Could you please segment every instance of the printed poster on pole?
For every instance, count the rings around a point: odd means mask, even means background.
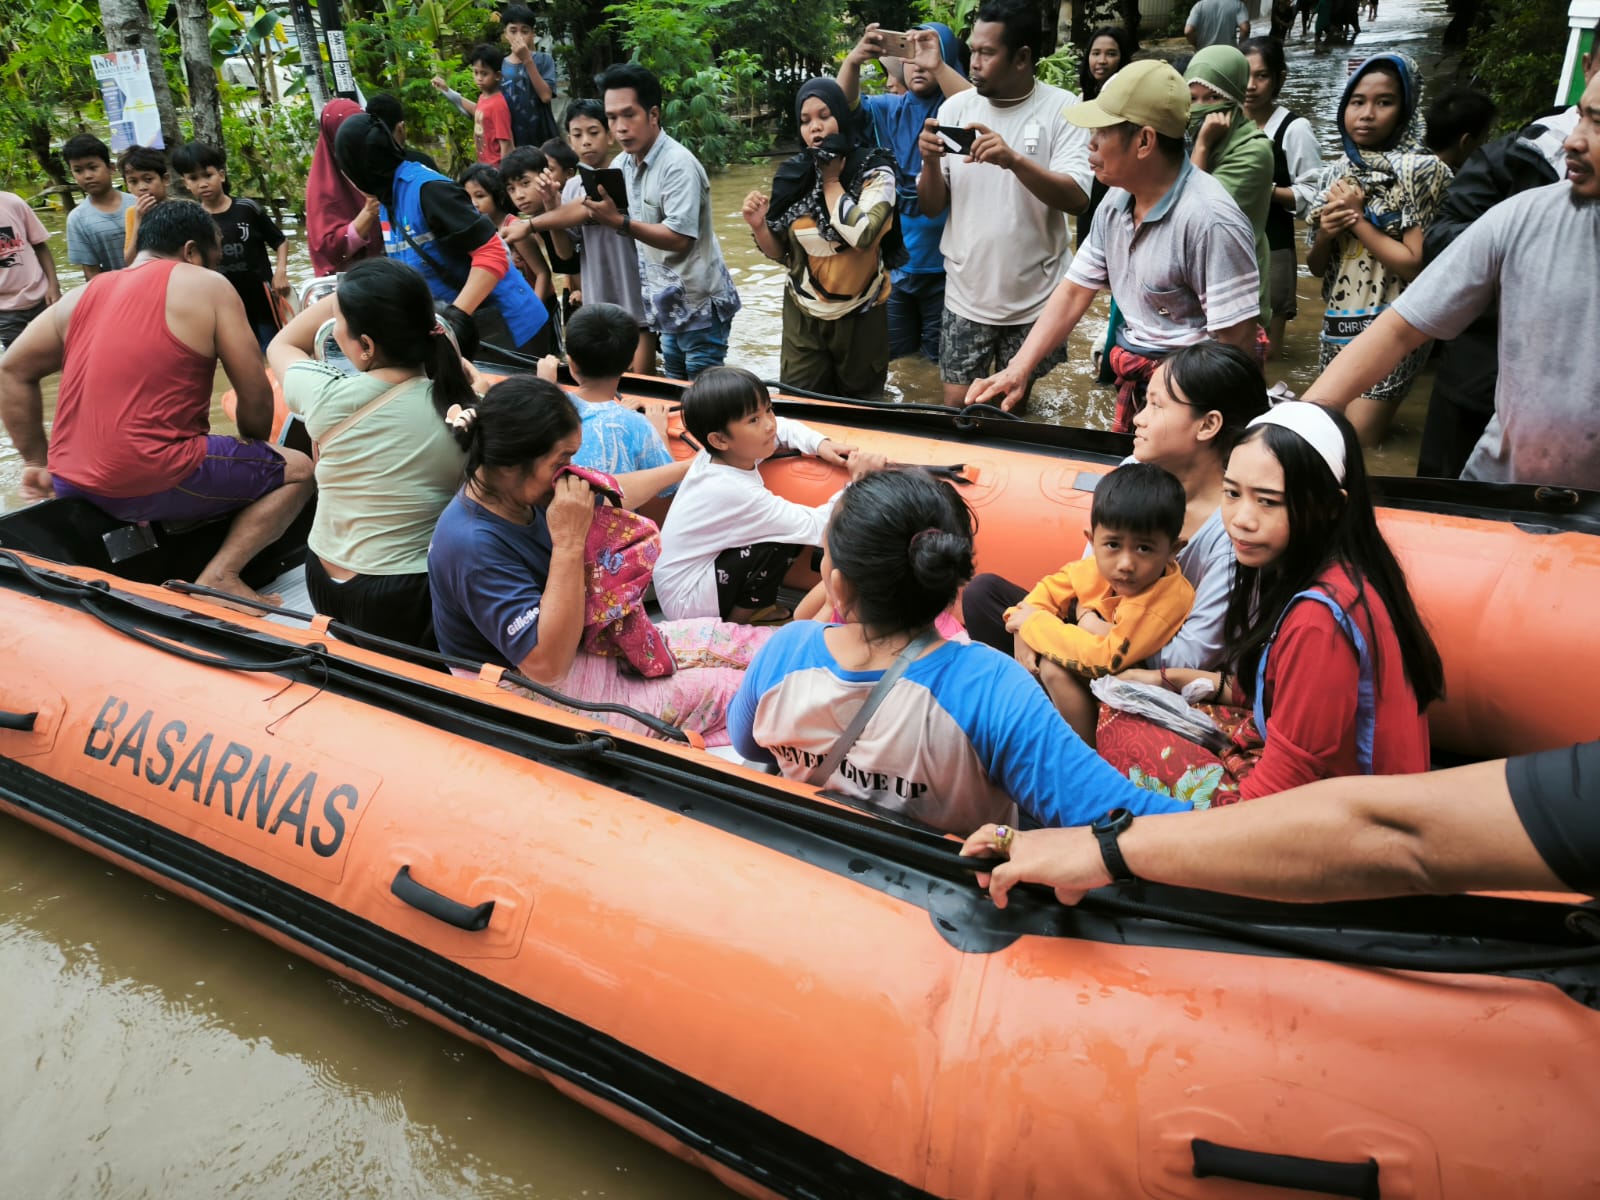
[[[111,151],[118,155],[135,146],[165,149],[158,111],[144,51],[135,49],[90,56],[93,72],[101,88],[111,133]]]

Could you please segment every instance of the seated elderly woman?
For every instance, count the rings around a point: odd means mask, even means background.
[[[465,454],[466,483],[441,514],[427,557],[436,637],[443,653],[479,663],[503,665],[577,700],[623,704],[703,735],[708,744],[726,744],[725,711],[742,678],[742,668],[769,631],[706,620],[667,622],[650,627],[638,608],[636,629],[648,654],[672,657],[671,673],[649,678],[627,672],[619,657],[585,650],[587,601],[586,544],[600,498],[581,474],[564,474],[581,442],[581,420],[572,402],[556,385],[523,375],[496,384],[476,405],[450,412],[448,422]],[[619,477],[620,499],[627,508],[656,494],[676,469],[669,466]],[[597,718],[636,731],[638,724],[611,713]],[[643,671],[651,665],[627,654],[628,661]]]
[[[831,607],[844,618],[840,623],[797,622],[778,631],[756,655],[728,714],[734,747],[751,760],[773,763],[789,778],[808,780],[859,802],[964,835],[987,821],[1015,821],[1019,809],[1046,825],[1087,824],[1120,807],[1139,813],[1183,810],[1187,804],[1135,787],[1095,755],[1071,730],[1027,671],[1013,659],[986,646],[945,641],[934,625],[973,570],[973,518],[966,504],[950,485],[914,469],[881,471],[856,480],[842,493],[826,533],[822,573]]]

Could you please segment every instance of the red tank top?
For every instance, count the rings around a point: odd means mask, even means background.
[[[134,268],[102,273],[90,281],[70,317],[65,346],[65,361],[47,455],[51,472],[82,491],[110,498],[142,497],[165,491],[191,475],[205,459],[216,359],[193,351],[169,331],[165,315],[167,290],[176,260],[155,260]]]

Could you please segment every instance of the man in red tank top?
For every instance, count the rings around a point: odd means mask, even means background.
[[[275,403],[256,339],[235,289],[215,268],[221,259],[220,231],[205,210],[193,202],[173,200],[157,206],[142,220],[136,259],[124,270],[100,275],[34,320],[0,360],[0,417],[25,463],[22,491],[30,500],[78,494],[120,520],[189,522],[237,512],[225,542],[195,582],[248,598],[258,598],[239,575],[248,560],[282,534],[312,494],[312,463],[305,454],[268,443]],[[210,433],[209,416],[216,367],[220,361],[238,396],[236,420],[244,440]],[[59,370],[62,374],[50,439],[45,435],[40,380]]]

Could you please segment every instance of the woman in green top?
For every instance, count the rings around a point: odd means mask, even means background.
[[[316,610],[361,631],[424,648],[435,648],[427,567],[428,547],[436,522],[462,481],[465,457],[444,420],[452,405],[470,406],[476,399],[455,343],[438,322],[428,284],[416,270],[393,259],[362,260],[339,278],[336,292],[304,310],[274,337],[267,354],[289,410],[301,417],[320,451],[315,469],[319,496],[306,562],[306,587]],[[318,331],[331,318],[335,342],[357,372],[352,375],[311,357]]]
[[[1254,227],[1262,309],[1258,351],[1265,353],[1265,328],[1270,322],[1270,254],[1266,226],[1273,193],[1274,157],[1271,143],[1243,110],[1250,74],[1249,61],[1236,47],[1214,44],[1195,53],[1184,77],[1191,91],[1191,160],[1196,167],[1213,175],[1229,192]]]

